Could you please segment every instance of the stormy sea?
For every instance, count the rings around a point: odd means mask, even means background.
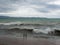
[[[33,17],[28,17],[30,18],[26,17],[18,17],[20,18],[14,17],[15,18],[11,17],[7,17],[9,18],[0,18],[0,37],[2,37],[7,38],[5,37],[14,38],[12,39],[17,38],[30,39],[30,40],[33,39],[33,40],[38,39],[38,40],[41,39],[48,39],[49,41],[55,43],[56,41],[56,45],[58,43],[59,45],[58,40],[60,41],[59,38],[60,40],[60,19],[58,18],[47,18]],[[3,39],[2,43],[4,41]],[[51,40],[52,41],[50,41],[50,40]]]

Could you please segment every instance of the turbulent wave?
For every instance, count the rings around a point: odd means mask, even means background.
[[[49,34],[47,33],[55,29],[59,29],[60,27],[60,25],[55,25],[57,24],[54,25],[50,24],[52,25],[48,24],[34,24],[28,23],[16,22],[10,22],[8,23],[0,23],[0,30],[3,29],[4,30],[12,28],[18,28],[22,29],[20,28],[24,29],[22,28],[27,29],[34,29],[32,30],[36,33],[43,34]],[[5,33],[6,31],[5,32],[4,31],[0,31],[0,32],[3,32],[3,33],[0,34],[2,34]],[[15,31],[14,35],[16,33]]]

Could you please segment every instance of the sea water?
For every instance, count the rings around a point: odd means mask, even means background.
[[[34,30],[34,32],[36,32],[36,33],[40,33],[40,34],[43,33],[43,34],[48,34],[48,32],[56,28],[60,28],[59,24],[60,24],[60,19],[48,19],[48,18],[28,18],[28,17],[26,18],[21,17],[21,18],[8,18],[9,19],[5,18],[5,19],[0,19],[0,23],[4,23],[5,24],[5,26],[0,25],[0,29],[1,27],[4,27],[4,28],[9,28],[9,27],[32,28]],[[10,25],[10,26],[8,26],[10,23],[13,22],[13,25],[15,22],[19,22],[20,24],[23,24],[22,26],[21,25],[17,26],[14,25],[12,26]],[[5,30],[2,30],[0,32],[1,35],[8,34]],[[20,33],[15,32],[11,33],[11,35],[14,35],[17,36],[18,35],[19,37]],[[24,25],[24,24],[28,24],[28,25]],[[29,25],[29,24],[31,24]],[[36,25],[37,24],[37,25]]]

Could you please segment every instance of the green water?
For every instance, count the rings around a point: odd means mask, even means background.
[[[60,19],[56,19],[55,17],[55,19],[51,18],[26,18],[20,17],[22,18],[0,18],[0,22],[17,22],[18,21],[22,22],[26,22],[30,23],[28,22],[35,23],[40,23],[45,22],[43,23],[50,22],[56,22],[60,23]]]

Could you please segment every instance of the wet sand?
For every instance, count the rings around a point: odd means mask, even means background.
[[[39,38],[40,39],[36,38],[26,38],[28,39],[24,38],[17,38],[5,36],[0,36],[0,45],[56,45],[55,42],[51,42],[49,39]]]

